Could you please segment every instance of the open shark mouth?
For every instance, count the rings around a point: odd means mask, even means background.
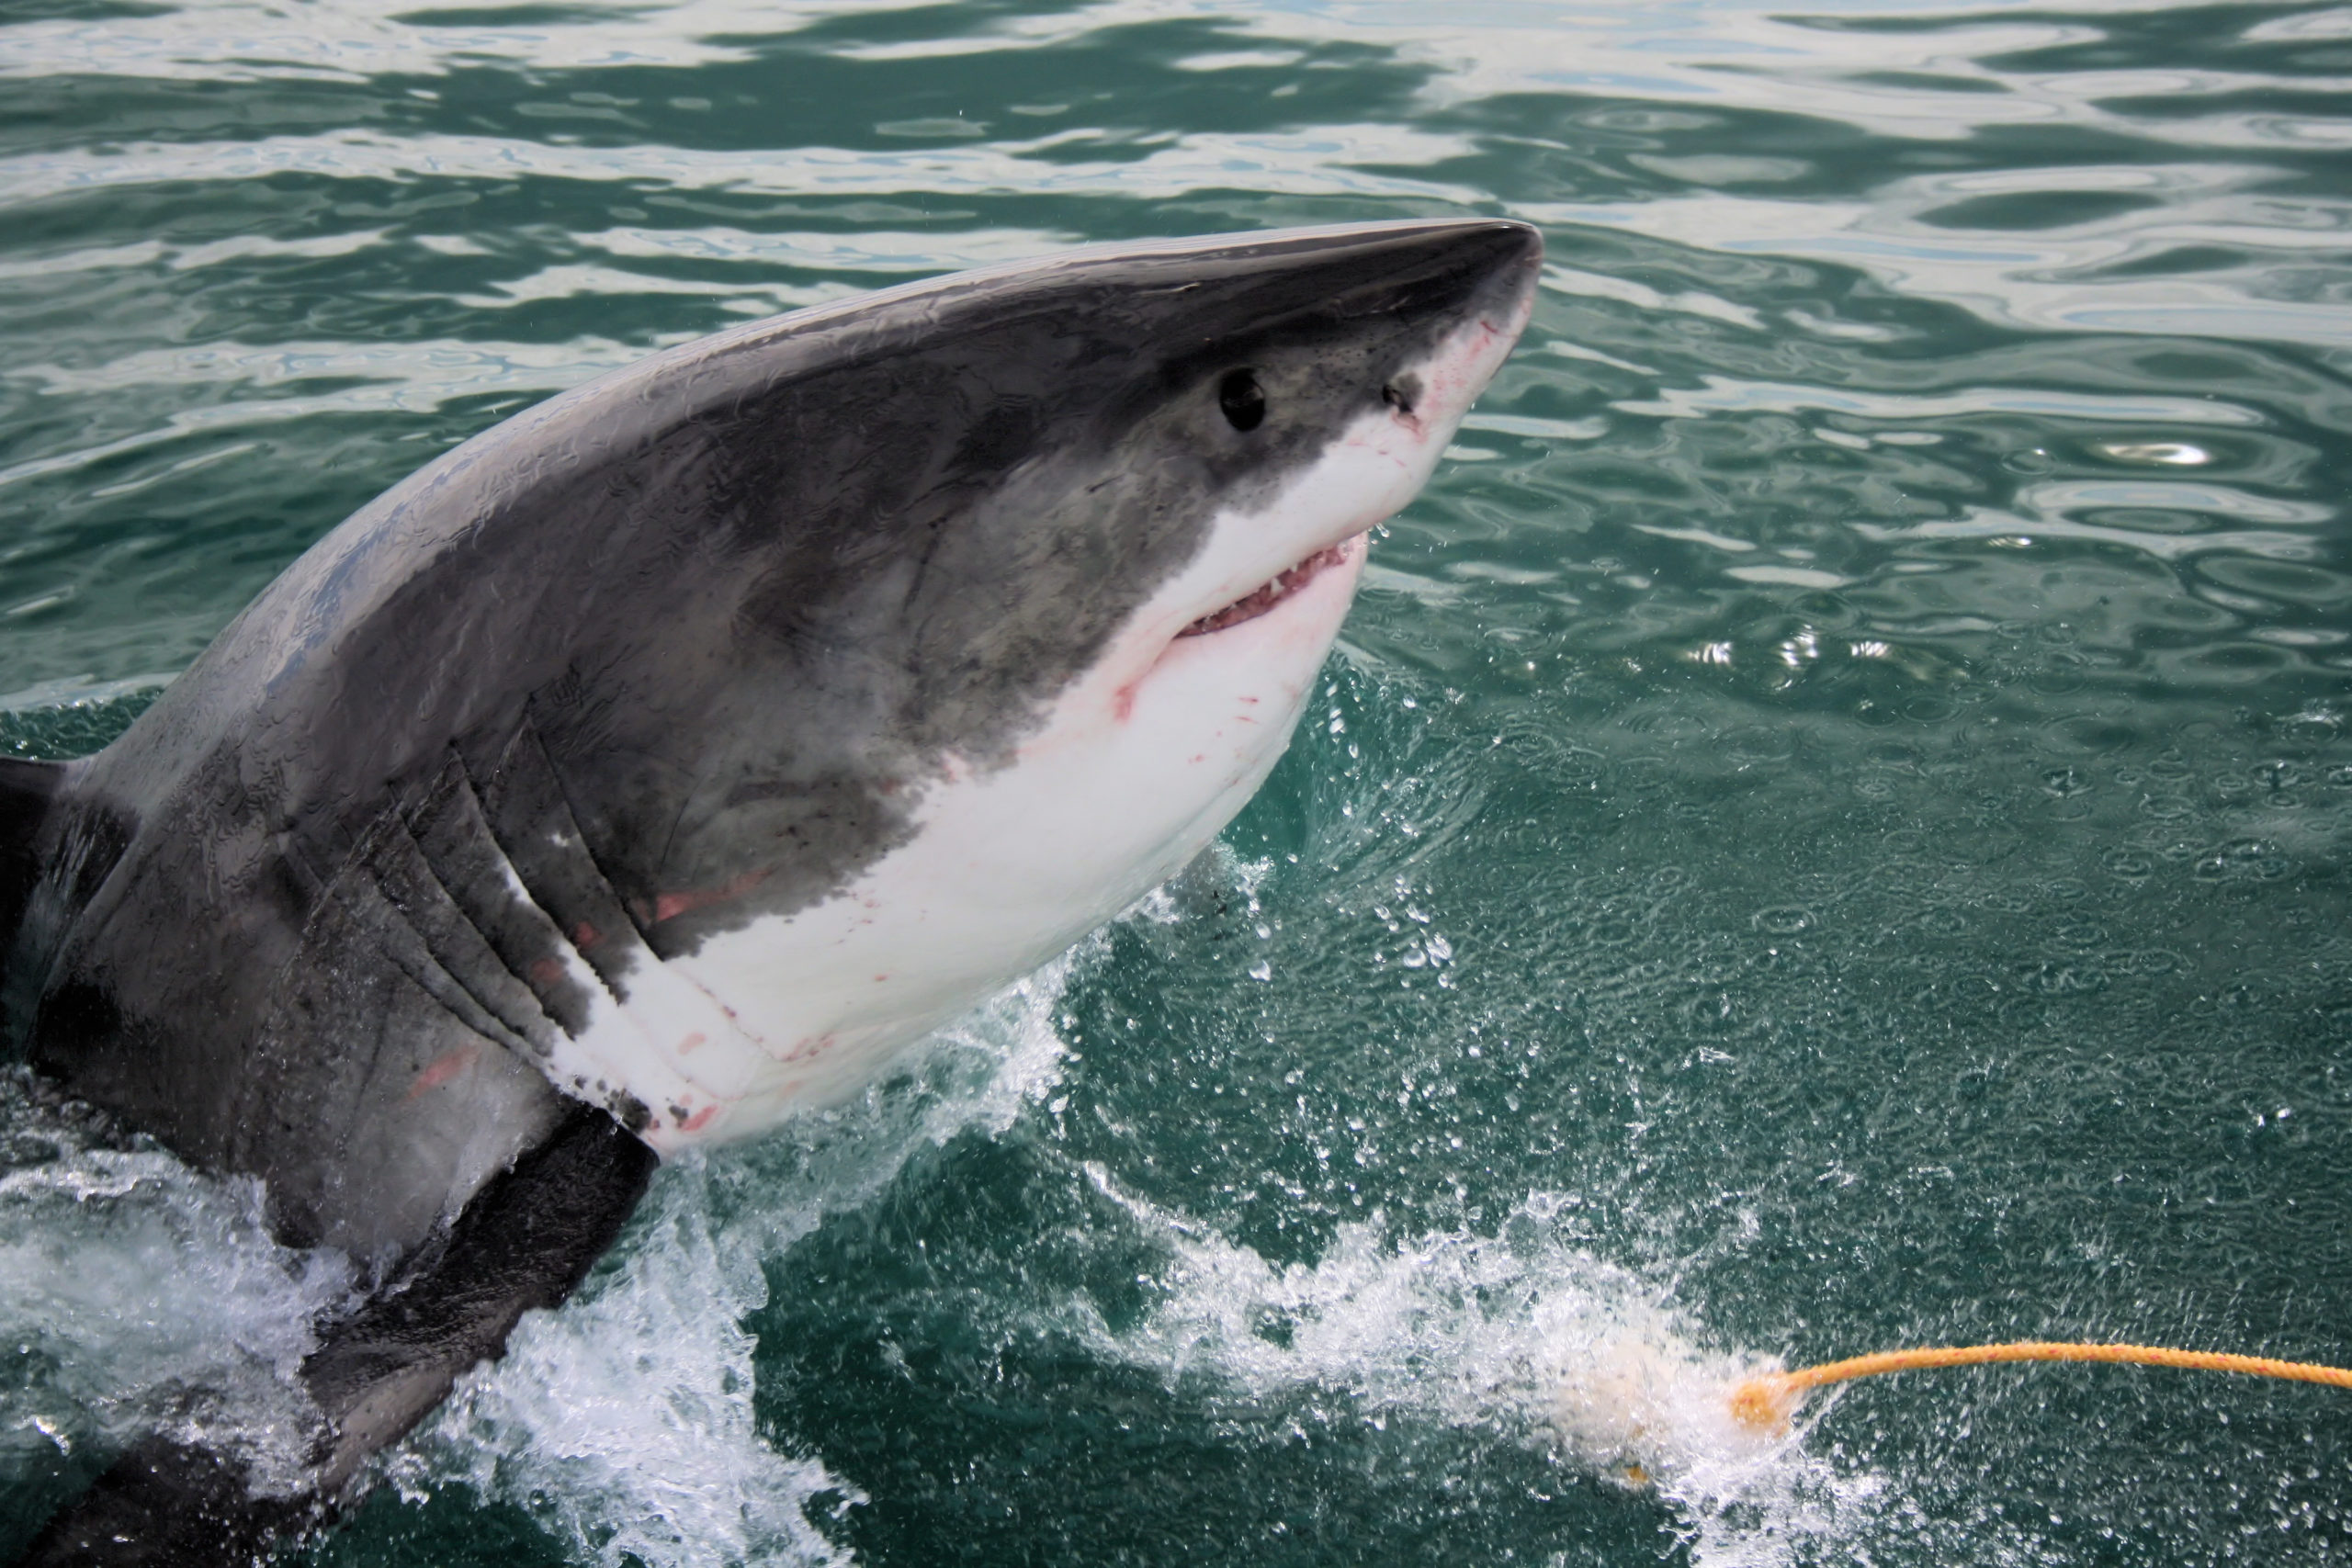
[[[1324,570],[1344,564],[1347,547],[1345,543],[1322,549],[1294,565],[1250,593],[1188,625],[1177,636],[1181,637],[1213,634],[1265,615],[1298,592]]]

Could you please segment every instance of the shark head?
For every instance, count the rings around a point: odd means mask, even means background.
[[[1283,750],[1351,599],[1373,528],[1413,499],[1529,318],[1542,244],[1525,226],[1484,220],[1354,227],[1091,252],[899,292],[859,310],[866,355],[833,395],[876,452],[855,484],[863,526],[752,554],[727,609],[736,666],[744,637],[799,651],[789,674],[738,684],[739,695],[792,683],[792,748],[762,745],[756,716],[713,728],[755,739],[707,756],[666,854],[637,897],[666,966],[719,1002],[741,1033],[727,1065],[667,1062],[692,1084],[648,1087],[656,1145],[753,1133],[798,1104],[854,1092],[899,1048],[1061,950],[1194,858],[1252,795]],[[802,856],[771,872],[779,839]]]

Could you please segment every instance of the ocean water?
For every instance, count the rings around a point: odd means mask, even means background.
[[[2352,9],[2321,5],[1157,0],[377,6],[358,0],[9,0],[0,39],[0,746],[55,757],[102,745],[279,569],[348,512],[448,446],[594,372],[746,318],[1070,243],[1339,220],[1488,212],[1542,224],[1551,254],[1535,321],[1425,496],[1386,528],[1308,725],[1210,862],[947,1033],[861,1104],[663,1174],[615,1254],[396,1452],[345,1526],[289,1557],[306,1564],[2189,1564],[2352,1559],[2352,1402],[2323,1389],[2118,1369],[1984,1369],[1858,1384],[1771,1440],[1730,1427],[1721,1389],[1744,1370],[1915,1343],[2114,1337],[2352,1361]],[[159,1424],[284,1466],[302,1427],[286,1380],[348,1270],[270,1242],[254,1197],[62,1116],[19,1081],[0,1094],[0,1541],[15,1544],[129,1433]]]

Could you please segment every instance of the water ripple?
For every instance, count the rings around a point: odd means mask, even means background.
[[[19,0],[0,37],[0,743],[20,756],[101,745],[288,558],[417,464],[550,391],[744,317],[1091,240],[1427,214],[1514,213],[1545,227],[1550,258],[1533,324],[1424,497],[1383,531],[1317,715],[1216,862],[1022,1015],[1055,1065],[970,1116],[890,1135],[888,1172],[810,1166],[777,1198],[782,1145],[681,1178],[582,1309],[547,1320],[393,1471],[411,1490],[352,1521],[346,1560],[1062,1561],[1115,1541],[1148,1562],[1397,1555],[1447,1562],[2232,1562],[2257,1529],[2285,1560],[2323,1555],[2352,1448],[2326,1420],[2233,1390],[2018,1382],[1857,1390],[1748,1492],[1641,1494],[1609,1478],[1641,1446],[1532,1418],[1536,1329],[1583,1303],[1644,1303],[1714,1360],[2054,1331],[2314,1350],[2352,1309],[2343,1197],[2352,716],[2352,9],[2132,1],[1560,6],[1546,0],[978,0],[505,4],[396,12],[350,0]],[[0,1525],[61,1483],[55,1437],[21,1424],[1,1447]],[[1543,1375],[1618,1388],[1617,1359],[1582,1356]],[[650,1376],[664,1419],[634,1424],[626,1392]],[[582,1367],[608,1404],[548,1393]]]

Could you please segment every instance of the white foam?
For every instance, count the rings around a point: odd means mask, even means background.
[[[30,1104],[14,1087],[0,1096],[8,1159],[0,1177],[0,1353],[16,1359],[16,1374],[0,1381],[0,1455],[13,1474],[55,1461],[41,1447],[71,1455],[92,1444],[109,1450],[150,1430],[232,1453],[250,1465],[257,1489],[282,1495],[298,1490],[318,1416],[298,1377],[318,1313],[346,1299],[355,1281],[349,1262],[334,1251],[294,1252],[273,1243],[263,1222],[257,1184],[208,1181],[159,1150],[94,1145]]]
[[[503,1360],[477,1370],[412,1442],[384,1463],[388,1476],[412,1496],[454,1482],[523,1509],[581,1561],[663,1568],[845,1563],[851,1560],[810,1521],[865,1501],[814,1458],[780,1451],[758,1430],[753,1413],[755,1339],[742,1323],[768,1301],[763,1265],[834,1213],[877,1195],[912,1155],[970,1129],[999,1133],[1057,1082],[1065,1050],[1053,1023],[1069,974],[1105,950],[1099,937],[1005,992],[944,1032],[899,1072],[851,1104],[808,1116],[761,1144],[688,1156],[664,1167],[615,1258],[560,1312],[529,1314],[512,1337]]]
[[[388,1468],[412,1495],[427,1483],[457,1480],[522,1506],[579,1559],[608,1564],[783,1564],[845,1562],[805,1517],[802,1506],[828,1491],[862,1501],[815,1461],[775,1451],[756,1431],[752,1409],[754,1339],[740,1323],[767,1299],[758,1254],[714,1236],[708,1182],[698,1169],[659,1183],[625,1263],[602,1287],[560,1314],[531,1314],[512,1337],[505,1359],[463,1382],[422,1440]]]
[[[1120,1191],[1105,1170],[1088,1168],[1094,1184],[1169,1248],[1159,1305],[1137,1326],[1114,1333],[1095,1322],[1090,1336],[1099,1353],[1148,1368],[1210,1401],[1267,1402],[1308,1387],[1348,1397],[1368,1422],[1404,1419],[1499,1433],[1601,1479],[1652,1489],[1676,1511],[1692,1561],[1710,1568],[1765,1568],[1811,1561],[1875,1532],[1886,1503],[1883,1477],[1840,1470],[1804,1450],[1802,1433],[1765,1438],[1734,1423],[1725,1399],[1733,1385],[1770,1363],[1702,1347],[1701,1336],[1657,1285],[1566,1241],[1555,1222],[1571,1201],[1553,1193],[1532,1193],[1491,1236],[1463,1230],[1395,1238],[1378,1218],[1343,1226],[1319,1259],[1279,1267],[1198,1223]]]
[[[1327,1391],[1375,1425],[1401,1421],[1498,1434],[1593,1478],[1653,1488],[1702,1568],[1768,1568],[1865,1555],[1908,1515],[1882,1476],[1807,1453],[1803,1435],[1762,1439],[1731,1423],[1727,1390],[1762,1363],[1716,1348],[1653,1275],[1600,1258],[1571,1235],[1572,1198],[1532,1192],[1488,1235],[1465,1228],[1402,1235],[1379,1216],[1340,1227],[1320,1258],[1280,1266],[1196,1220],[1125,1192],[1103,1167],[1084,1172],[1165,1255],[1153,1311],[1114,1331],[1082,1303],[1035,1303],[1107,1360],[1152,1369],[1247,1439],[1250,1409]],[[523,1510],[581,1562],[774,1567],[849,1562],[820,1527],[865,1499],[814,1456],[778,1449],[754,1420],[755,1339],[743,1324],[768,1302],[763,1267],[835,1213],[871,1201],[916,1154],[970,1130],[997,1134],[1057,1090],[1067,1050],[1056,1029],[1067,981],[1109,951],[1101,935],[959,1021],[859,1100],[804,1118],[776,1137],[665,1166],[625,1242],[569,1305],[525,1318],[501,1363],[478,1369],[382,1472],[411,1496],[455,1484]],[[311,1414],[296,1381],[313,1315],[352,1289],[351,1271],[335,1255],[288,1253],[266,1239],[254,1188],[205,1182],[161,1153],[69,1147],[0,1175],[0,1337],[46,1359],[43,1372],[0,1395],[0,1446],[116,1441],[155,1425],[246,1454],[290,1486]],[[1129,915],[1147,927],[1169,912],[1148,899]],[[1228,856],[1202,874],[1249,882]]]

